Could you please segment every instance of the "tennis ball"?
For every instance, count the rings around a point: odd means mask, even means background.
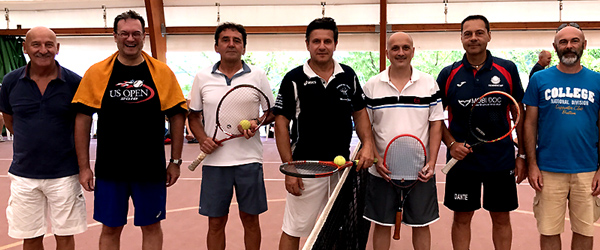
[[[246,120],[242,120],[241,122],[240,120],[240,124],[243,130],[246,130],[250,128],[251,126],[251,125],[250,121]]]
[[[346,159],[343,156],[339,155],[334,158],[334,163],[339,166],[341,166],[345,164],[346,163]]]

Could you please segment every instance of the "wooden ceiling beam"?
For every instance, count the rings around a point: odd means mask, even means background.
[[[166,40],[166,36],[163,32],[163,27],[166,27],[165,23],[164,10],[164,5],[162,0],[145,0],[145,4],[148,24],[148,30],[151,48],[151,52],[153,57],[165,63],[166,63],[166,53],[167,49]]]
[[[490,23],[491,31],[515,31],[538,30],[554,30],[561,24],[567,22],[504,22],[500,23]],[[391,24],[391,32],[403,31],[406,32],[437,32],[460,31],[460,23],[442,23],[438,24]],[[247,34],[304,34],[307,26],[246,26]],[[85,36],[108,35],[112,36],[112,28],[52,28],[57,35],[62,36]],[[166,33],[169,35],[213,35],[217,26],[175,26],[173,27],[166,27]],[[339,33],[367,33],[378,34],[378,25],[371,24],[369,25],[338,25]],[[576,22],[581,26],[583,30],[600,30],[600,21],[587,21],[583,22]],[[23,36],[29,29],[0,29],[0,35],[6,35]]]

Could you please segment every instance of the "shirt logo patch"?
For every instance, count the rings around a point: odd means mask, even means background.
[[[315,81],[307,80],[304,84],[304,86],[310,85],[317,84],[317,81]]]
[[[131,80],[116,84],[116,86],[121,88],[110,90],[110,97],[118,99],[126,103],[139,103],[147,101],[151,99],[155,95],[155,91],[151,88],[149,86],[145,85],[143,80]]]
[[[465,83],[466,85],[466,81],[464,81],[460,82],[458,85],[457,83],[457,87],[462,87]]]
[[[459,104],[464,107],[466,107],[470,106],[470,105],[472,101],[472,99],[468,99],[466,100],[458,100]]]
[[[487,86],[491,87],[503,87],[503,84],[501,84],[501,79],[497,76],[493,76],[490,81],[492,83]]]
[[[350,96],[349,98],[348,92],[351,88],[347,85],[345,84],[341,84],[337,86],[337,88],[340,92],[342,96],[340,98],[341,101],[350,101]]]

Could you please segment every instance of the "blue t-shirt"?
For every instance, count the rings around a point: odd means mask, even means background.
[[[569,74],[559,71],[556,66],[534,74],[528,85],[523,101],[525,105],[538,107],[538,135],[537,162],[540,170],[561,173],[576,173],[596,171],[598,163],[598,144],[599,132],[597,124],[600,105],[600,73],[594,72],[584,67],[581,71],[575,74]]]
[[[14,136],[13,149],[13,160],[9,169],[9,173],[22,177],[36,179],[48,179],[65,177],[80,173],[79,171],[74,143],[74,125],[76,112],[70,103],[79,85],[81,76],[57,64],[59,71],[58,77],[49,83],[43,95],[37,85],[29,76],[29,67],[25,66],[11,72],[4,77],[3,84],[0,90],[0,111],[12,115]]]

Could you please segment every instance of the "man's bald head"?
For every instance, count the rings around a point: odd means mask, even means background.
[[[29,56],[31,63],[34,68],[41,67],[53,67],[55,63],[54,59],[59,50],[59,44],[57,41],[56,34],[49,28],[39,26],[41,27],[35,27],[29,30],[26,34],[25,42],[23,44],[23,48],[25,53]]]
[[[56,42],[56,36],[55,32],[50,29],[46,27],[40,26],[32,28],[26,33],[26,35],[25,41],[27,42],[27,41],[40,36],[46,36]]]
[[[389,49],[391,44],[396,41],[405,41],[410,44],[411,47],[413,47],[413,41],[412,37],[408,34],[403,32],[396,32],[389,37],[387,43],[387,49]]]
[[[403,32],[398,32],[391,35],[388,40],[387,45],[386,53],[387,57],[390,61],[391,67],[397,69],[409,67],[415,51],[413,44],[413,40],[411,36]]]
[[[550,52],[546,50],[543,50],[539,53],[538,58],[538,62],[541,66],[545,67],[549,65],[551,61],[552,57],[552,56]]]
[[[558,31],[555,36],[553,45],[556,51],[561,64],[568,66],[579,65],[581,57],[586,47],[587,43],[584,35],[582,30],[576,27],[572,26],[566,26]]]

